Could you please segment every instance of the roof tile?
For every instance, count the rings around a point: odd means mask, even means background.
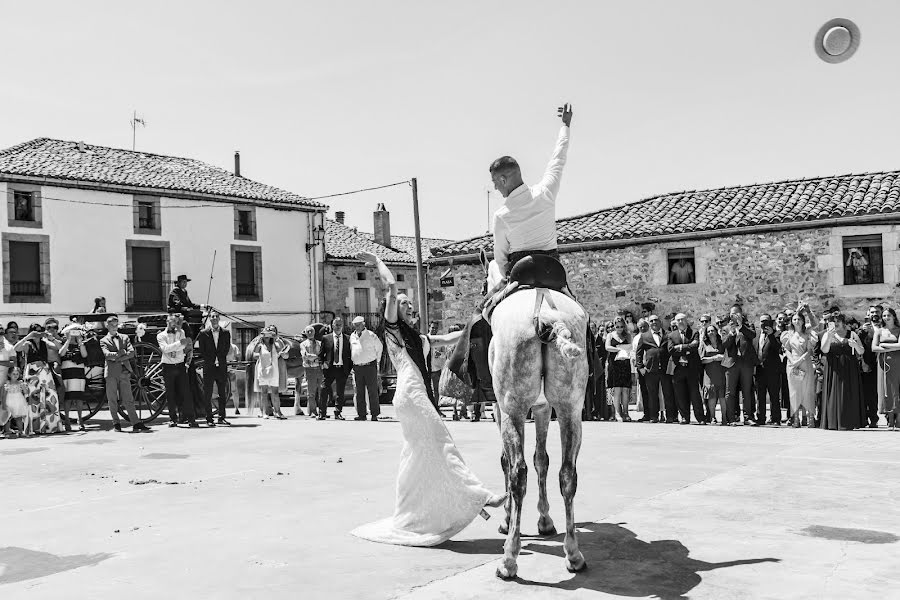
[[[773,223],[805,222],[828,218],[900,211],[900,170],[882,173],[856,174],[668,194],[557,221],[558,241],[561,245],[578,242],[652,237],[677,232],[689,233]],[[431,249],[431,255],[436,257],[475,253],[482,247],[492,249],[492,236],[488,234]]]
[[[0,151],[0,173],[5,174],[168,190],[176,192],[195,193],[241,199],[252,203],[270,203],[318,208],[325,208],[322,204],[274,187],[242,177],[238,177],[226,170],[196,160],[85,144],[48,138],[38,138]]]

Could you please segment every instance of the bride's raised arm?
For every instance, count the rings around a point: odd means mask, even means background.
[[[397,291],[395,279],[390,271],[382,261],[378,257],[371,253],[365,252],[359,252],[356,257],[359,260],[363,261],[366,265],[375,267],[381,280],[387,286],[386,302],[384,314],[385,320],[390,323],[397,323]]]

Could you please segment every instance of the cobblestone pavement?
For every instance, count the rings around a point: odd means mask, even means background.
[[[495,509],[489,522],[479,519],[452,541],[431,550],[371,544],[347,534],[356,525],[391,514],[401,433],[397,422],[354,422],[351,408],[344,423],[295,417],[285,421],[238,417],[231,428],[197,429],[157,427],[145,434],[118,433],[94,426],[85,433],[0,441],[0,473],[6,517],[0,549],[0,593],[6,598],[223,598],[376,599],[399,598],[597,598],[601,597],[718,598],[886,598],[898,593],[897,558],[900,554],[900,433],[883,429],[852,432],[585,422],[575,513],[589,569],[573,576],[565,571],[560,538],[536,538],[536,481],[532,468],[523,521],[524,540],[518,580],[504,583],[493,577],[504,539],[496,532],[501,513]],[[502,489],[497,429],[491,421],[447,422],[465,458],[490,488]],[[556,480],[560,441],[555,423],[550,433],[550,499],[552,516],[561,531],[565,518]]]

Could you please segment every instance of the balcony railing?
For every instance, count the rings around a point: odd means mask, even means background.
[[[10,283],[10,296],[14,298],[17,297],[27,297],[44,296],[43,285],[39,282],[25,282],[19,281]]]
[[[150,312],[165,311],[167,307],[167,298],[170,285],[163,282],[151,280],[125,280],[125,303],[127,312],[136,312],[143,311]]]
[[[236,296],[243,298],[253,298],[258,297],[257,287],[255,283],[236,283]]]

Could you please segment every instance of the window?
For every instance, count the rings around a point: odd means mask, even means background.
[[[14,202],[14,220],[21,221],[34,221],[34,205],[33,192],[13,190]]]
[[[8,219],[10,227],[19,227],[40,228],[42,224],[41,187],[33,185],[12,183],[8,185]]]
[[[10,297],[15,298],[25,296],[42,296],[41,281],[40,256],[40,245],[35,242],[9,242],[10,272]]]
[[[238,212],[239,219],[238,220],[238,231],[239,235],[252,235],[251,216],[250,211],[240,210]]]
[[[47,303],[51,301],[50,288],[49,236],[9,233],[4,231],[2,238],[3,264],[3,299],[5,303]]]
[[[257,240],[256,212],[254,206],[234,206],[234,231],[235,239],[242,240],[253,241]]]
[[[261,247],[252,246],[231,245],[232,293],[233,301],[245,301],[258,302],[263,300]]]
[[[237,292],[238,296],[247,297],[254,297],[257,295],[256,284],[254,258],[253,253],[247,252],[236,252],[236,264]]]
[[[854,236],[843,236],[843,249],[844,285],[880,284],[884,282],[882,237],[879,233],[874,235]]]
[[[138,209],[139,229],[156,229],[155,225],[154,212],[152,203],[146,202],[138,202]]]
[[[239,351],[238,361],[243,361],[246,356],[246,351],[250,343],[260,332],[264,325],[263,323],[253,323],[254,326],[243,324],[239,325],[235,323],[232,325],[233,337],[232,342],[238,347]]]
[[[398,295],[403,294],[403,295],[407,295],[407,289],[405,288],[402,288],[398,289]]]
[[[398,273],[396,277],[396,281],[398,282],[402,282],[405,281],[405,275],[401,273]]]
[[[693,248],[685,248],[681,249],[669,249],[667,252],[667,280],[669,285],[676,285],[691,284],[696,282],[696,266]]]
[[[133,229],[135,234],[148,235],[161,235],[160,198],[151,196],[133,196],[133,210],[134,216]]]
[[[366,274],[365,272],[357,272],[357,281],[364,281],[367,279]]]
[[[354,288],[354,309],[356,313],[367,313],[371,312],[370,303],[370,296],[368,288]]]
[[[168,295],[172,288],[172,283],[169,241],[138,239],[136,240],[126,240],[125,308],[126,312],[157,312],[166,310]]]

